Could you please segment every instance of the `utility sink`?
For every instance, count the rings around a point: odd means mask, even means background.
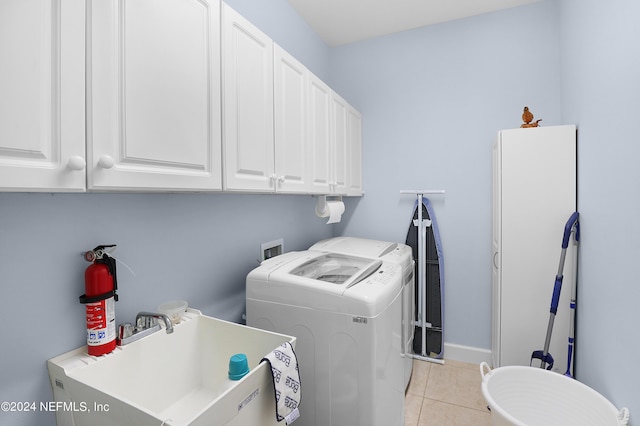
[[[138,426],[227,425],[276,425],[274,389],[269,365],[259,360],[286,341],[295,346],[295,337],[288,336],[245,326],[202,315],[198,310],[188,309],[180,324],[175,325],[173,334],[167,334],[162,330],[122,347],[117,347],[114,352],[100,357],[89,356],[83,347],[50,359],[47,363],[54,396],[58,409],[56,413],[58,426],[76,425],[105,426],[134,425]],[[230,382],[227,377],[230,357],[238,352],[246,354],[251,371],[238,382]]]

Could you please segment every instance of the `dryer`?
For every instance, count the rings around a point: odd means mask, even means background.
[[[415,264],[411,247],[407,245],[393,242],[342,236],[344,237],[336,237],[320,241],[309,248],[309,250],[347,254],[362,257],[381,260],[397,264],[402,268],[403,284],[402,327],[402,335],[404,366],[404,383],[406,391],[411,378],[413,363],[414,320],[415,316]]]
[[[286,333],[297,337],[296,352],[298,358],[301,378],[302,398],[297,426],[404,426],[404,391],[401,328],[402,298],[402,269],[398,264],[349,255],[317,251],[287,252],[267,260],[248,274],[246,282],[246,311],[247,325],[268,330]]]

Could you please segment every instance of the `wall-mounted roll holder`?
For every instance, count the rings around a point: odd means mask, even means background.
[[[345,210],[345,207],[342,199],[342,195],[318,195],[318,199],[316,205],[316,216],[324,218],[329,218],[327,224],[340,222],[341,217]]]
[[[317,197],[318,199],[316,205],[316,214],[320,217],[325,217],[323,216],[327,211],[327,201],[335,201],[342,202],[342,195],[318,195]]]

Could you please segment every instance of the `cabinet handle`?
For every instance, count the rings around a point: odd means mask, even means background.
[[[70,157],[67,164],[68,168],[74,171],[80,171],[84,170],[86,166],[86,162],[84,158],[80,156],[76,155]]]
[[[280,176],[279,178],[278,176],[278,181],[279,183],[283,183],[285,180],[285,176]]]
[[[101,156],[98,162],[99,166],[105,169],[109,169],[113,167],[115,165],[115,161],[114,160],[111,156],[107,155],[102,155],[104,156]]]
[[[497,265],[497,260],[498,252],[495,252],[493,256],[493,262],[494,266],[496,269],[499,268],[498,263]]]

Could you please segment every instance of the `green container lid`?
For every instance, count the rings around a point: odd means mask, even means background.
[[[229,361],[229,365],[228,378],[231,380],[239,380],[251,371],[249,370],[247,358],[245,354],[236,354],[231,356]]]

